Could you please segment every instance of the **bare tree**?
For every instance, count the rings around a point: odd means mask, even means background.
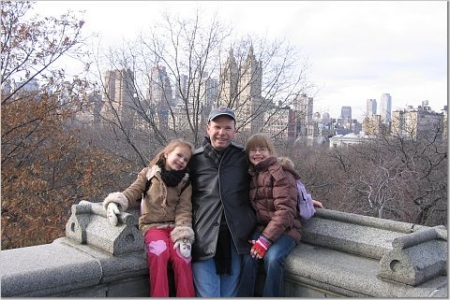
[[[306,74],[307,64],[298,51],[285,40],[271,41],[256,37],[235,38],[231,27],[221,22],[217,14],[206,20],[201,10],[196,10],[190,18],[183,18],[164,13],[160,22],[143,33],[134,41],[129,41],[120,48],[107,54],[108,68],[122,72],[130,72],[129,105],[134,123],[126,126],[120,119],[120,114],[112,112],[104,120],[116,134],[122,138],[122,142],[128,144],[128,148],[140,158],[146,158],[156,147],[166,144],[169,139],[176,137],[184,137],[199,146],[205,133],[207,117],[211,107],[222,105],[233,108],[237,113],[239,137],[243,142],[252,133],[266,130],[272,126],[271,119],[288,107],[297,96],[303,94],[311,85],[307,83]],[[102,82],[104,89],[104,105],[113,108],[115,99],[107,91],[108,82]],[[149,153],[148,142],[149,138],[154,144]],[[142,165],[149,159],[139,159]],[[104,76],[104,71],[100,71],[98,77]]]
[[[346,175],[342,178],[341,189],[335,191],[339,198],[351,205],[346,210],[355,213],[427,225],[447,224],[447,197],[446,193],[448,177],[446,169],[447,163],[447,152],[446,145],[432,138],[413,140],[398,136],[387,135],[379,136],[372,141],[342,149],[332,149],[329,155],[334,160],[335,172],[341,172]]]

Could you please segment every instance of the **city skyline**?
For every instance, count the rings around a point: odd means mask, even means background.
[[[142,29],[151,25],[165,7],[173,13],[193,14],[193,9],[198,6],[208,12],[218,11],[221,18],[232,23],[241,35],[254,33],[272,38],[286,37],[307,57],[311,65],[307,72],[308,80],[317,86],[316,93],[308,95],[314,98],[314,112],[327,112],[333,117],[339,116],[342,106],[351,106],[354,118],[361,121],[366,112],[366,99],[380,100],[383,94],[388,93],[392,98],[392,110],[402,109],[409,105],[417,107],[426,99],[435,111],[440,111],[447,103],[447,3],[443,1],[367,1],[321,1],[317,2],[303,1],[244,1],[234,2],[206,1],[202,2],[152,1],[147,2],[125,1],[108,2],[108,13],[101,15],[106,2],[88,1],[70,1],[70,7],[74,12],[85,8],[86,32],[99,32],[106,48],[126,39],[131,39]],[[59,15],[68,10],[67,2],[57,1],[38,1],[35,5],[35,11],[42,15]],[[120,16],[121,22],[116,22]]]

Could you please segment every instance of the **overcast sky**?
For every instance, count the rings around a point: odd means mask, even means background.
[[[129,39],[156,20],[158,13],[167,8],[184,15],[192,14],[193,7],[199,6],[210,11],[218,11],[221,18],[226,22],[232,22],[233,26],[244,34],[249,33],[272,37],[286,37],[308,58],[310,65],[308,78],[320,89],[314,97],[314,112],[330,112],[333,118],[339,117],[342,106],[352,106],[353,117],[361,121],[365,111],[366,99],[376,99],[379,104],[382,93],[389,93],[392,98],[392,110],[401,109],[408,105],[419,106],[423,100],[429,100],[430,107],[439,113],[448,102],[448,2],[444,1],[199,1],[38,1],[35,5],[36,12],[58,16],[70,9],[75,11],[84,10],[85,32],[99,32],[104,42],[109,44],[120,43],[124,37]]]

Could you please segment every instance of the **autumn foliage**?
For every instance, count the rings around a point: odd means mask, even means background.
[[[99,177],[99,170],[108,174],[115,173],[120,164],[110,163],[111,157],[80,139],[80,131],[70,125],[80,105],[85,99],[83,91],[89,86],[81,80],[75,78],[71,83],[64,82],[64,71],[50,68],[55,60],[77,45],[77,38],[83,23],[66,16],[59,19],[21,22],[22,18],[31,7],[29,2],[2,2],[2,35],[1,39],[2,57],[1,81],[2,85],[1,102],[1,209],[2,249],[22,247],[51,242],[56,238],[64,235],[65,225],[70,213],[71,205],[83,199],[95,199],[103,191],[102,187],[111,184],[111,179]],[[52,28],[47,27],[49,23],[53,24]],[[66,90],[69,85],[71,94]]]

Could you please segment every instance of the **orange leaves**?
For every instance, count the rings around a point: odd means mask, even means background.
[[[71,205],[83,200],[101,200],[105,193],[105,186],[114,186],[116,178],[110,174],[119,174],[121,166],[108,155],[91,145],[87,148],[82,141],[82,132],[69,124],[75,111],[60,108],[54,98],[44,95],[37,100],[29,95],[23,94],[21,99],[2,105],[2,181],[2,249],[50,243],[56,238],[64,235],[65,225],[69,217]]]
[[[71,205],[85,199],[98,199],[105,194],[104,187],[113,185],[110,174],[118,173],[119,164],[113,162],[110,156],[93,147],[86,148],[82,142],[81,132],[74,125],[73,121],[77,113],[87,100],[86,93],[89,83],[79,78],[73,79],[72,82],[66,80],[64,70],[53,67],[53,63],[59,58],[73,51],[79,58],[86,52],[77,47],[83,45],[80,41],[80,30],[84,23],[69,13],[57,18],[25,18],[27,11],[32,7],[32,3],[17,1],[2,1],[1,29],[2,35],[0,36],[2,55],[0,75],[2,89],[1,94],[1,162],[2,212],[1,216],[2,234],[2,249],[15,248],[52,242],[56,237],[64,235],[64,228],[70,213]]]

